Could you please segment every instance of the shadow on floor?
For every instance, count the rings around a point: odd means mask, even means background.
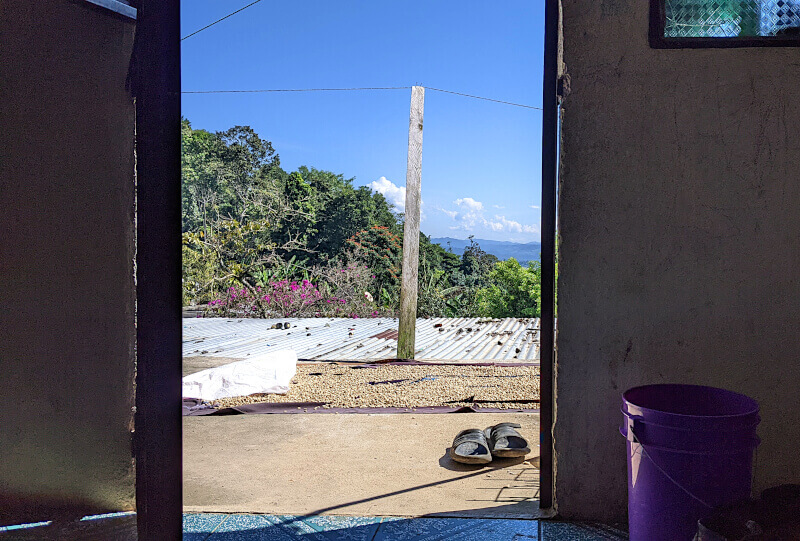
[[[426,488],[438,486],[477,476],[481,476],[502,470],[514,475],[504,480],[506,484],[500,487],[481,487],[487,490],[485,498],[470,501],[505,502],[520,504],[511,511],[508,506],[464,511],[465,515],[458,511],[431,515],[429,516],[473,516],[478,518],[523,518],[527,517],[535,518],[534,511],[538,505],[538,470],[530,469],[514,470],[510,469],[526,462],[523,458],[503,459],[486,465],[466,465],[453,462],[446,451],[444,456],[439,460],[441,466],[453,471],[468,472],[461,476],[419,485],[380,495],[349,502],[312,511],[309,516],[319,516],[356,505],[399,495]],[[517,513],[512,517],[507,516],[512,512]],[[514,482],[514,486],[507,485]]]
[[[557,541],[625,540],[628,536],[622,531],[608,526],[535,520],[505,519],[447,518],[422,517],[418,518],[315,516],[281,516],[234,514],[183,514],[183,541],[393,541],[397,540],[410,541]],[[127,515],[79,521],[66,524],[42,523],[21,528],[0,530],[0,540],[11,539],[18,541],[77,539],[89,541],[134,541],[136,537],[136,515]]]
[[[445,449],[443,456],[439,458],[438,462],[441,467],[450,471],[467,472],[484,470],[501,469],[516,466],[524,463],[528,464],[532,464],[535,457],[530,459],[524,457],[512,458],[495,458],[488,464],[467,464],[456,462],[449,455],[450,447]]]
[[[421,541],[447,540],[480,541],[512,541],[553,540],[566,541],[621,540],[628,539],[624,532],[605,526],[530,520],[443,518],[403,518],[317,516],[303,517],[251,515],[187,514],[184,518],[184,541],[286,541],[290,540],[323,541],[343,540],[360,541],[390,541],[394,540]]]

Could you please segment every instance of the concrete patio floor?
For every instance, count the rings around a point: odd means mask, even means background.
[[[538,511],[538,415],[521,413],[467,413],[463,414],[349,414],[246,415],[215,417],[184,417],[184,512],[257,513],[277,515],[424,516],[495,518],[536,518]],[[447,451],[456,433],[465,428],[482,428],[501,422],[519,422],[523,427],[520,432],[530,440],[533,452],[524,459],[501,459],[483,467],[458,464],[450,460]]]

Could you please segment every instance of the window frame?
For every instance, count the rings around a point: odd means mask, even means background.
[[[792,36],[759,36],[723,38],[717,37],[668,37],[664,36],[666,21],[666,0],[650,0],[649,29],[649,37],[650,47],[656,49],[718,48],[765,47],[800,47],[800,35]]]

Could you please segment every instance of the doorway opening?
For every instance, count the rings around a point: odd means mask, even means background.
[[[266,422],[265,419],[279,419],[284,422],[288,423],[286,426],[286,430],[283,435],[287,436],[283,439],[292,439],[288,437],[290,434],[296,436],[302,436],[302,432],[298,434],[298,430],[290,430],[291,427],[297,427],[298,421],[301,417],[297,415],[292,415],[290,416],[285,414],[284,413],[285,417],[280,417],[275,415],[267,416],[240,416],[235,418],[227,418],[227,419],[223,416],[219,416],[209,417],[205,419],[194,419],[190,421],[188,419],[186,420],[190,422],[199,421],[220,422],[226,421],[231,423],[239,423],[239,426],[244,426],[245,423],[252,422],[256,421],[249,421],[249,419],[258,419],[260,423]],[[290,332],[294,329],[297,329],[296,333],[300,334],[304,331],[311,331],[313,330],[311,325],[299,324],[298,325],[299,319],[295,321],[294,318],[288,317],[288,314],[284,313],[277,318],[272,319],[279,319],[283,320],[279,322],[277,321],[270,324],[270,331],[282,330],[287,332],[283,333],[288,337]],[[298,287],[298,288],[302,288],[303,282],[302,280],[291,280],[291,277],[284,280],[277,280],[269,282],[265,281],[260,283],[254,282],[247,284],[240,284],[246,286],[242,289],[249,293],[253,293],[249,289],[250,286],[257,288],[264,288],[268,284],[272,285],[273,290],[275,286],[271,284],[285,282],[292,291],[297,291],[291,287],[294,285]],[[209,305],[211,302],[222,300],[226,303],[226,306],[231,306],[232,296],[231,290],[234,294],[235,292],[238,298],[242,296],[241,288],[238,293],[236,293],[237,289],[236,287],[225,284],[224,296],[219,296],[214,299],[208,299],[208,301],[203,309],[203,314],[206,315],[209,309],[208,303]],[[405,434],[410,434],[414,432],[412,432],[405,430],[391,430],[383,436],[382,440],[383,442],[390,441],[395,441],[395,447],[397,447],[396,441],[409,442],[409,448],[413,449],[413,441],[409,441]],[[529,336],[535,334],[541,333],[541,329],[539,327],[539,321],[532,321],[537,318],[529,317],[531,318],[518,318],[520,323],[526,324],[525,331],[539,331],[537,332],[528,332]],[[477,320],[473,323],[475,327],[479,327],[482,325],[487,328],[493,325],[496,327],[502,326],[505,322],[497,320],[501,318],[491,318],[484,317],[483,319]],[[302,174],[299,174],[300,179],[296,177],[294,179],[290,178],[285,179],[284,185],[291,185],[293,181],[297,181],[302,179],[305,184],[297,182],[294,183],[293,188],[299,188],[301,191],[306,188],[308,184],[302,176]],[[424,377],[414,379],[413,377],[399,378],[393,378],[396,380],[400,380],[402,379],[407,380],[402,383],[407,383],[409,379],[413,383],[424,383],[430,381],[436,381],[436,379],[442,379],[440,378],[433,378],[428,375],[422,376]],[[232,312],[229,312],[223,315],[232,316],[229,320],[231,325],[240,325],[238,322],[244,323],[250,319],[246,320],[240,318],[241,314],[237,314]],[[536,439],[534,435],[538,426],[532,425],[529,421],[525,424],[529,425],[526,428],[528,429],[525,435],[527,436],[529,440],[535,443]],[[320,507],[312,511],[327,512],[333,512],[342,509],[342,506],[334,505],[330,505],[325,507]],[[442,440],[442,439],[441,435],[443,431],[441,430],[421,430],[420,433],[429,433],[438,434],[437,441],[441,440],[443,441],[446,440],[451,440],[455,432],[447,437]],[[528,495],[520,497],[518,496],[516,500],[510,500],[518,503],[536,501],[530,494],[535,492],[529,490]],[[312,368],[307,368],[309,378],[316,378],[323,377],[326,375],[324,371],[319,371],[311,372]],[[301,439],[293,442],[289,447],[294,449],[303,447],[302,443],[304,442],[308,443],[307,437],[304,441],[301,437]],[[370,385],[377,386],[373,384],[382,384],[385,380],[387,385],[395,385],[400,382],[396,382],[391,379],[369,382]],[[440,456],[439,458],[447,460],[446,451],[446,445],[450,442],[445,442],[445,447],[440,448]],[[447,328],[444,330],[438,330],[445,326],[443,322],[440,327],[434,326],[438,323],[433,323],[431,328],[436,329],[436,333],[443,333],[447,332]],[[359,500],[352,500],[353,503],[360,503],[375,502],[372,498],[362,498]],[[367,416],[359,416],[347,417],[339,416],[338,419],[348,419],[348,421],[352,419],[367,419]],[[206,230],[203,230],[200,242],[209,242],[208,234]],[[512,222],[511,227],[519,226],[520,228],[524,227],[524,224],[520,224],[520,222],[515,222],[512,220],[506,219],[506,225],[508,225],[508,222]],[[348,327],[348,337],[356,338],[355,328],[351,327]],[[271,442],[272,438],[268,436],[264,439],[264,431],[262,431],[261,437],[261,448],[263,448],[263,441]],[[387,499],[391,495],[395,493],[400,494],[407,492],[404,488],[387,494],[387,498],[378,498],[381,499]],[[317,446],[317,448],[323,450],[327,447],[331,447],[336,448],[336,446],[331,446],[329,442]],[[444,484],[440,484],[438,480],[431,483],[427,483],[424,485],[429,485],[432,487],[440,487]],[[245,190],[245,192],[240,193],[239,196],[243,196],[243,200],[254,194]],[[339,427],[338,432],[340,434],[352,434],[353,430],[348,431],[341,428],[343,427]],[[331,416],[316,416],[321,419],[325,419],[326,423],[330,423],[329,418],[336,418]],[[187,317],[187,320],[184,321],[185,325],[190,325],[191,323],[195,323],[200,319],[206,319],[202,318],[193,319],[190,324]],[[185,471],[189,464],[189,452],[187,448],[185,467]],[[461,361],[465,360],[470,361],[470,360],[474,361],[477,359],[471,359],[444,359],[447,361]],[[301,415],[307,414],[308,408],[303,405],[292,407],[299,408],[306,411]],[[314,340],[313,332],[305,332],[306,337]],[[383,368],[389,368],[379,365],[387,363],[378,363],[378,368],[371,368],[368,370],[377,370]],[[368,346],[360,344],[355,344],[355,349],[362,349]],[[381,338],[387,338],[391,339],[391,337],[378,337],[374,335],[371,335],[366,338],[373,338],[377,340]],[[419,512],[415,512],[414,514],[430,514],[430,509]],[[246,445],[240,445],[239,448],[248,448],[254,450],[258,448],[258,446],[254,447],[249,447]],[[283,329],[274,328],[273,325],[277,325],[278,323],[282,323],[284,327]],[[372,461],[380,461],[382,457],[380,456],[372,456]],[[373,510],[369,512],[374,512],[375,507],[375,503],[370,503],[368,508]],[[297,198],[289,201],[293,202],[302,201],[302,194]],[[203,348],[199,349],[199,353],[203,354],[203,351],[207,353],[211,350]],[[237,407],[241,407],[246,404],[240,403],[235,404],[227,404]],[[345,373],[340,372],[335,375],[331,374],[336,378],[341,377]],[[454,333],[458,330],[455,325],[449,325]],[[278,403],[284,403],[276,399],[276,401],[268,401],[267,403],[275,404]],[[316,359],[317,362],[321,361],[325,361],[329,362],[334,359]],[[425,407],[425,405],[412,405],[414,406],[409,406],[411,409],[419,407]],[[530,456],[530,464],[533,465],[534,463],[535,456]],[[531,482],[526,488],[530,489],[534,488],[534,483]],[[206,342],[204,338],[195,336],[195,338],[202,342]],[[517,355],[522,352],[517,350],[522,348],[515,347],[514,351]],[[225,403],[218,403],[216,404],[210,404],[213,406],[225,406]],[[534,514],[529,512],[525,514],[529,518],[533,518]],[[372,299],[375,299],[375,294],[369,291],[365,292],[372,296]],[[436,461],[440,463],[439,466],[446,470],[447,468],[441,464],[441,459]],[[325,349],[324,343],[319,341],[319,344],[323,344],[322,346],[315,346],[319,348]],[[296,481],[292,478],[288,478],[287,482],[293,483]],[[230,233],[233,228],[229,226],[225,233]],[[221,251],[218,250],[216,253],[216,257],[220,258]],[[506,333],[505,329],[499,329],[494,332],[499,332]],[[308,280],[309,283],[313,284],[315,282],[313,280],[309,280],[307,278],[303,278],[303,280]],[[463,201],[467,199],[466,197],[464,198],[456,198],[461,200],[469,205],[469,202]],[[251,433],[252,431],[245,428],[243,433]],[[303,471],[308,472],[307,467],[306,469],[300,468],[300,470],[294,470],[297,471]],[[185,79],[186,71],[184,71],[184,88],[186,88]],[[220,303],[219,302],[215,302],[213,306],[219,307]],[[492,478],[491,474],[486,474],[486,479]],[[335,387],[335,385],[330,384],[326,384],[326,387]],[[206,438],[203,443],[208,443],[211,439]],[[495,499],[494,503],[509,503],[507,502],[501,502]],[[508,486],[504,486],[500,488],[502,489],[513,488]],[[227,214],[226,218],[231,219],[232,218],[231,214]],[[293,233],[295,234],[298,232],[291,232],[290,230],[289,235],[289,239]],[[459,374],[459,377],[463,379],[468,379],[463,377],[464,374]],[[312,417],[309,413],[309,417],[306,419],[313,419],[317,417]],[[278,315],[274,312],[271,314],[261,314],[264,315]],[[465,475],[461,477],[467,478],[472,476],[471,475]],[[243,221],[239,221],[238,226],[241,227]],[[245,352],[242,349],[239,353],[244,352],[245,356],[249,352]],[[240,357],[228,357],[228,359],[236,359]],[[209,404],[196,404],[199,406],[206,406]],[[372,430],[366,430],[365,434],[369,434]],[[444,510],[445,516],[451,512]],[[334,328],[333,322],[328,322],[332,324],[331,325],[330,329]],[[428,419],[428,417],[421,417],[420,415],[419,419]],[[278,460],[276,466],[280,469],[280,465]],[[184,203],[186,200],[186,194],[184,191]],[[221,353],[222,351],[215,350],[214,353]],[[191,362],[199,361],[198,359],[194,358]],[[204,359],[204,360],[212,363],[217,361],[209,361],[208,359]],[[343,359],[346,361],[352,361],[355,359]],[[412,368],[409,366],[403,366],[400,368]],[[402,414],[405,415],[409,415],[409,419],[414,414]],[[247,244],[248,239],[244,239],[244,244]],[[255,509],[249,509],[249,511],[254,512],[257,510]],[[316,361],[312,358],[309,358],[308,361]],[[288,322],[289,325],[288,330],[285,326]],[[193,357],[201,357],[204,355],[196,355]],[[386,360],[384,359],[374,359],[374,358],[370,360]],[[287,90],[301,90],[299,89],[284,89]],[[498,221],[497,223],[503,224],[505,222]],[[348,299],[345,299],[345,304],[349,302]],[[185,341],[184,346],[186,350],[187,344]],[[531,321],[522,321],[522,319],[527,319]],[[428,359],[434,362],[437,360],[435,359]],[[302,385],[299,381],[295,385]],[[299,494],[300,492],[295,490],[295,494]],[[481,98],[481,96],[468,96],[471,97],[477,97]],[[511,374],[512,376],[517,377],[517,374]],[[500,379],[495,376],[491,379]],[[434,419],[436,417],[430,416],[430,419]],[[471,511],[466,509],[462,509],[462,511]],[[495,217],[499,220],[500,216],[499,215]],[[220,229],[217,229],[217,234],[219,234]],[[199,309],[195,304],[195,310]],[[193,350],[192,353],[196,353],[198,351]],[[495,505],[491,507],[503,507]],[[217,133],[215,132],[208,131],[208,133]],[[493,367],[496,368],[505,368],[507,367]],[[390,436],[395,435],[393,440]],[[194,344],[188,346],[193,348]],[[333,370],[340,370],[335,368],[330,369]],[[275,433],[279,433],[281,432],[276,430]],[[476,201],[473,197],[471,201]],[[255,231],[254,229],[250,231],[251,233]],[[373,270],[368,268],[368,272]],[[318,288],[319,288],[319,284],[315,284]],[[502,338],[497,342],[502,342]],[[457,515],[460,511],[455,511]],[[273,90],[282,90],[280,89],[270,89]],[[234,287],[233,291],[229,288]],[[308,209],[301,209],[301,213],[302,211]],[[190,232],[196,234],[197,236],[197,232]],[[488,334],[493,331],[490,331],[485,334]],[[507,368],[516,368],[512,366]],[[348,367],[349,370],[355,370]],[[382,179],[377,179],[379,180],[374,182],[380,181]],[[208,263],[208,259],[204,262]],[[374,333],[379,335],[382,333]],[[538,371],[536,375],[538,379]],[[532,401],[535,399],[531,398],[530,400]],[[319,431],[315,431],[313,432],[319,433]],[[289,177],[293,176],[290,173]],[[218,175],[217,179],[221,178]],[[232,232],[237,233],[237,230]],[[413,373],[408,375],[413,376]],[[213,194],[211,194],[212,198],[213,200]],[[326,301],[332,299],[325,299]],[[327,369],[331,367],[326,366]],[[475,403],[473,399],[473,406]],[[187,430],[187,437],[189,434]],[[506,474],[511,475],[510,472]],[[241,148],[242,144],[238,147]],[[324,408],[323,405],[320,409]],[[239,509],[242,510],[248,510],[246,509]],[[184,93],[184,99],[186,96]],[[491,101],[497,101],[496,99]],[[240,143],[234,143],[235,145]],[[395,187],[399,187],[396,184]],[[184,276],[184,280],[187,278]],[[293,281],[296,284],[292,284]],[[283,287],[282,285],[277,287]],[[475,332],[481,332],[480,330]],[[497,344],[502,346],[503,344]],[[441,370],[439,367],[437,370]],[[361,395],[355,395],[359,397]],[[504,413],[503,415],[509,415]],[[343,464],[340,461],[339,464]],[[337,492],[341,492],[338,489]],[[509,498],[513,498],[510,495]],[[297,512],[300,512],[299,508]],[[447,336],[445,335],[440,335],[441,336]],[[184,112],[186,110],[184,107]],[[540,282],[541,287],[542,282]],[[440,339],[439,339],[441,341],[445,341]],[[298,368],[303,368],[299,366]],[[317,374],[322,374],[321,376]],[[445,417],[437,416],[443,418]],[[424,422],[420,420],[419,422]],[[267,430],[267,435],[269,432]],[[184,231],[185,234],[187,231]],[[297,456],[297,453],[294,454]],[[363,479],[366,481],[366,478]],[[538,497],[538,494],[535,496]],[[514,105],[513,103],[510,105]],[[314,374],[313,376],[310,374]],[[302,422],[306,422],[305,420]],[[242,473],[241,471],[238,473]],[[471,474],[472,472],[468,472]],[[522,478],[516,479],[518,480]],[[423,381],[416,381],[421,380]]]
[[[537,253],[525,261],[524,248],[538,251],[538,225],[517,216],[535,216],[542,200],[515,187],[514,166],[535,165],[536,160],[512,162],[515,147],[504,150],[490,177],[483,162],[458,149],[464,136],[446,127],[448,115],[470,117],[476,137],[489,151],[503,145],[499,130],[511,131],[511,140],[538,132],[539,105],[429,87],[425,179],[434,188],[417,192],[423,105],[412,100],[410,124],[403,112],[409,86],[274,85],[251,74],[241,81],[246,55],[228,67],[234,47],[211,50],[207,38],[268,47],[280,36],[262,33],[255,22],[265,11],[254,3],[246,16],[196,9],[183,19],[183,274],[185,315],[184,330],[184,398],[189,398],[184,426],[184,504],[186,510],[287,514],[424,515],[535,518],[538,508],[538,442],[541,276]],[[530,453],[513,460],[495,458],[484,470],[455,461],[448,448],[461,430],[491,426],[512,422],[531,446]],[[284,80],[319,81],[322,68],[309,53],[319,53],[318,46],[298,46],[292,66],[276,60],[275,73],[284,72]],[[415,278],[412,355],[403,355],[403,298],[410,268]],[[381,8],[343,23],[358,42],[360,30],[381,17],[392,18],[405,8]],[[284,372],[276,367],[259,389],[252,379],[228,385],[234,371],[294,364]],[[454,25],[450,39],[466,41],[487,22],[471,13]],[[507,48],[516,44],[502,38],[487,44],[495,58],[508,63]],[[472,235],[461,251],[438,231]],[[517,96],[537,95],[535,77],[526,77]],[[332,30],[332,13],[308,24],[320,32]],[[272,12],[273,19],[293,20],[293,7]],[[452,10],[431,7],[429,17],[452,18]],[[486,9],[485,17],[515,19],[513,13]],[[376,76],[372,68],[346,70],[351,77]],[[474,234],[519,240],[512,242],[475,241]],[[408,229],[423,205],[421,234]],[[422,29],[419,38],[435,49],[443,46]],[[538,168],[530,166],[519,185],[532,184]],[[490,184],[505,174],[506,191],[498,194]],[[380,53],[390,56],[400,39],[382,44]],[[422,63],[414,71],[448,78]],[[202,19],[223,21],[195,33]],[[480,170],[465,177],[460,161]],[[542,13],[532,11],[530,20],[543,26]],[[517,21],[518,40],[531,32]],[[351,47],[346,41],[331,40],[330,48]],[[453,172],[447,175],[441,155],[446,154]],[[302,71],[319,72],[315,79],[298,77]],[[341,49],[356,63],[364,57]],[[471,415],[433,415],[468,410]],[[454,64],[468,61],[450,52]],[[532,45],[531,59],[544,56]],[[276,133],[266,139],[261,125]],[[516,248],[523,256],[501,253]],[[256,489],[269,485],[269,495]]]

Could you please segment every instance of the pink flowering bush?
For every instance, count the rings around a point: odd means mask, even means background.
[[[375,302],[373,292],[375,288],[375,275],[367,265],[352,263],[345,265],[331,265],[321,268],[317,268],[314,273],[326,298],[323,308],[323,315],[331,317],[348,317],[355,318],[384,317],[392,315],[389,311]]]
[[[263,315],[276,315],[282,317],[297,317],[313,315],[320,315],[320,306],[324,300],[322,294],[314,283],[308,280],[296,281],[283,280],[269,283],[266,287],[258,286],[249,290],[245,288],[240,289],[229,287],[224,297],[211,301],[208,306],[213,313],[224,316],[242,316],[259,317]]]
[[[324,266],[304,271],[306,278],[294,280],[265,276],[257,278],[260,285],[253,286],[246,284],[227,288],[222,295],[208,303],[208,315],[227,317],[340,317],[363,318],[394,316],[393,312],[376,301],[379,297],[376,285],[376,274],[363,262],[342,263],[337,261]]]
[[[323,295],[313,283],[308,280],[303,280],[299,283],[294,281],[283,280],[278,282],[271,283],[272,291],[261,298],[273,310],[281,314],[285,317],[291,317],[308,314],[310,312],[319,312],[318,308],[323,300]]]
[[[277,280],[261,286],[240,288],[236,287],[228,287],[224,295],[208,303],[209,315],[228,317],[340,317],[363,318],[392,316],[391,311],[378,305],[370,291],[373,287],[375,276],[367,266],[352,264],[343,266],[328,266],[314,270],[312,280],[306,279],[294,281],[286,280]]]

